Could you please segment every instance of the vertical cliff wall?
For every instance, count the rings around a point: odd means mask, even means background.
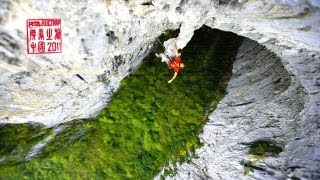
[[[75,119],[93,116],[103,108],[110,97],[118,87],[119,81],[135,68],[149,51],[156,37],[167,29],[178,28],[178,24],[169,23],[166,16],[160,16],[156,13],[150,13],[156,9],[148,5],[139,5],[143,2],[109,1],[95,1],[91,2],[85,1],[1,1],[0,51],[1,56],[0,101],[0,122],[5,123],[37,122],[50,126]],[[26,19],[34,18],[62,18],[63,46],[62,53],[58,54],[38,55],[28,55],[26,49]]]
[[[179,168],[177,177],[184,179],[212,178],[215,179],[246,179],[250,178],[267,179],[281,179],[298,177],[302,177],[312,179],[319,177],[319,170],[314,167],[319,167],[317,158],[319,156],[316,143],[319,135],[316,129],[309,128],[307,133],[304,126],[305,120],[305,104],[309,99],[299,82],[284,69],[279,58],[263,46],[251,40],[245,39],[238,52],[233,69],[233,74],[227,89],[228,93],[220,103],[217,108],[209,117],[209,122],[205,125],[203,134],[200,137],[204,143],[204,147],[197,151],[197,158],[190,163],[183,164]],[[253,144],[262,141],[267,142],[271,145],[282,148],[282,152],[276,156],[266,156],[255,163],[251,164],[254,171],[252,174],[244,175],[245,169],[244,162],[253,162],[255,158],[248,154]],[[312,132],[311,137],[304,136],[304,134]]]
[[[129,74],[149,51],[158,36],[167,29],[176,29],[180,27],[180,33],[177,39],[178,46],[182,48],[191,39],[194,30],[205,24],[211,27],[234,32],[243,36],[251,38],[275,52],[281,59],[289,73],[295,75],[309,94],[318,94],[319,74],[318,66],[319,62],[319,3],[315,1],[288,2],[284,1],[257,2],[253,1],[211,1],[207,0],[197,1],[177,1],[169,0],[144,2],[144,1],[110,1],[76,2],[61,1],[57,2],[27,1],[2,1],[1,11],[1,72],[0,86],[1,98],[1,122],[10,123],[17,123],[32,121],[42,123],[49,126],[74,119],[93,116],[104,106],[113,92],[117,89],[119,81],[124,77]],[[26,50],[26,19],[50,17],[62,18],[63,49],[61,54],[37,55],[27,55]]]
[[[2,0],[0,8],[0,123],[38,122],[50,126],[75,119],[93,116],[102,109],[119,86],[119,81],[130,73],[150,51],[157,37],[168,29],[181,29],[177,42],[180,49],[184,47],[192,37],[193,31],[204,24],[225,31],[230,31],[256,41],[245,41],[235,64],[233,77],[229,85],[229,94],[210,117],[210,121],[201,136],[206,146],[198,152],[201,159],[194,162],[201,167],[189,169],[190,175],[182,170],[188,165],[182,166],[178,176],[202,177],[206,174],[211,177],[220,178],[231,178],[239,175],[239,161],[246,158],[247,144],[257,140],[267,140],[284,148],[277,159],[268,158],[258,166],[266,171],[256,171],[252,177],[272,178],[291,177],[319,178],[319,143],[320,85],[320,2],[315,0],[291,1],[274,0],[268,1],[182,0],[126,1],[103,0],[85,1],[10,1]],[[45,55],[27,55],[26,50],[26,18],[62,18],[63,46],[62,53]],[[196,172],[207,167],[208,171],[201,174]],[[222,146],[225,141],[230,142],[230,146]],[[214,154],[209,148],[215,149],[220,153]]]
[[[292,2],[282,2],[278,4],[274,2],[231,3],[217,10],[221,15],[215,16],[211,23],[206,24],[212,27],[233,32],[253,39],[258,42],[246,40],[241,47],[234,66],[232,78],[228,86],[228,94],[218,107],[216,111],[210,115],[208,124],[204,127],[204,133],[200,136],[205,146],[196,152],[200,158],[190,163],[180,166],[177,177],[189,178],[242,179],[254,178],[263,179],[301,178],[312,179],[319,179],[320,175],[319,168],[319,147],[317,143],[320,139],[319,121],[320,107],[319,82],[320,78],[319,69],[320,65],[319,46],[319,21],[311,17],[319,12],[319,2],[303,2],[299,5]],[[240,162],[253,161],[248,153],[252,144],[257,141],[265,141],[283,148],[282,152],[276,157],[268,157],[258,163],[253,167],[254,173],[249,176],[244,176],[245,166]],[[308,21],[314,22],[308,25]],[[237,12],[240,8],[242,12]]]

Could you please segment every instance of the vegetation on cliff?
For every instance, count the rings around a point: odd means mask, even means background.
[[[3,164],[0,170],[0,178],[52,178],[56,177],[70,179],[68,178],[123,179],[129,178],[138,179],[150,179],[158,173],[165,166],[170,162],[184,162],[201,144],[197,136],[205,122],[205,117],[209,110],[217,104],[225,94],[225,87],[230,75],[232,62],[241,38],[233,34],[210,29],[204,27],[197,31],[192,39],[182,53],[182,58],[186,66],[171,84],[166,83],[174,73],[163,63],[152,54],[147,57],[139,69],[121,82],[121,87],[113,97],[107,108],[102,111],[96,118],[75,122],[48,144],[43,152],[37,157],[27,162],[11,163]],[[1,142],[0,147],[7,147],[7,143]],[[10,142],[10,137],[2,139]],[[16,144],[21,142],[15,140]],[[0,134],[4,136],[9,134]]]

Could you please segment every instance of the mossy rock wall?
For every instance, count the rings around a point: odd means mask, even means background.
[[[47,145],[45,151],[31,161],[17,163],[13,162],[1,166],[0,177],[7,178],[29,177],[42,178],[60,177],[65,178],[104,178],[121,179],[125,178],[144,179],[151,179],[164,167],[170,162],[183,162],[192,156],[194,150],[202,146],[197,136],[206,121],[206,115],[219,101],[224,96],[226,84],[231,74],[232,63],[242,38],[236,35],[204,27],[195,32],[194,37],[182,53],[182,58],[186,66],[171,84],[167,83],[174,73],[152,53],[144,61],[140,68],[130,76],[122,80],[120,89],[113,97],[109,105],[96,118],[70,123],[68,128],[63,132],[57,135],[54,140]]]

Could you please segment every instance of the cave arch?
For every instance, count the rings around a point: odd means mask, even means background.
[[[201,140],[204,142],[205,146],[197,151],[198,159],[194,159],[190,164],[185,163],[178,168],[177,178],[203,178],[210,177],[214,179],[235,179],[247,179],[245,172],[249,164],[243,164],[243,162],[256,162],[249,166],[254,169],[254,173],[248,175],[251,177],[266,179],[270,177],[277,178],[295,178],[302,177],[313,178],[318,176],[319,171],[312,169],[317,166],[312,152],[309,157],[303,153],[303,149],[307,151],[306,144],[300,138],[304,128],[299,128],[301,123],[305,121],[304,115],[308,102],[309,96],[299,79],[284,67],[283,60],[276,54],[264,46],[253,40],[244,37],[242,44],[239,49],[233,66],[232,75],[227,88],[227,94],[224,99],[220,102],[215,111],[209,115],[209,122],[205,125],[203,134],[200,135]],[[251,145],[259,141],[263,141],[277,146],[283,148],[283,151],[275,157],[271,157],[263,156],[263,160],[257,161],[253,160],[248,153]],[[303,165],[300,162],[308,162]],[[302,151],[295,151],[300,148]],[[314,132],[312,136],[318,134]]]

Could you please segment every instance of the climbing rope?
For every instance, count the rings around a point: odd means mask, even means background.
[[[165,48],[162,44],[158,38],[157,39],[160,44],[164,49],[165,51]]]

